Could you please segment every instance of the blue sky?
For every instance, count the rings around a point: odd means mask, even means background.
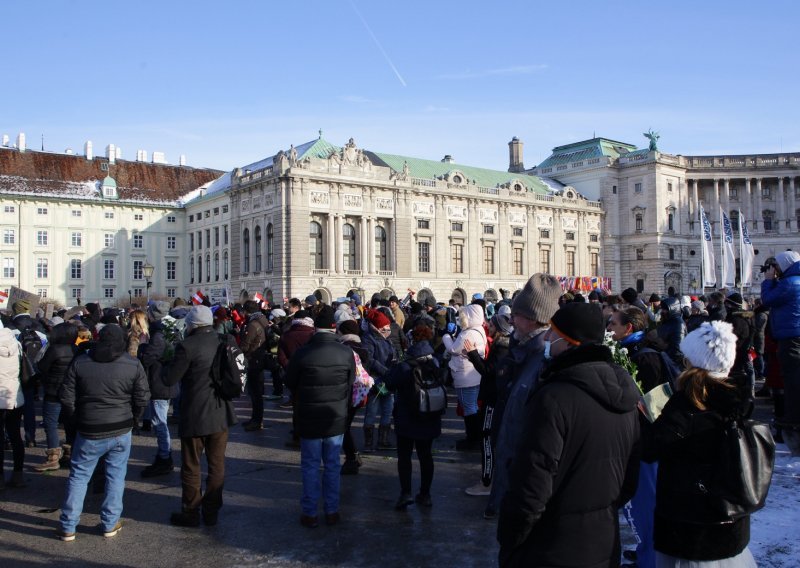
[[[458,163],[500,169],[508,167],[508,140],[517,135],[525,144],[525,165],[530,167],[544,160],[552,147],[598,135],[646,146],[642,133],[651,127],[661,133],[660,149],[676,154],[800,152],[800,79],[796,29],[800,3],[789,1],[562,2],[380,1],[344,0],[293,2],[226,1],[158,2],[32,1],[0,3],[0,36],[4,42],[0,68],[0,134],[26,133],[29,147],[40,148],[42,133],[46,149],[60,152],[69,146],[79,152],[88,138],[99,153],[109,142],[121,147],[125,159],[134,159],[138,149],[164,151],[172,164],[184,153],[190,165],[230,169],[273,154],[279,149],[316,138],[319,128],[330,142],[341,145],[351,136],[363,148],[432,159],[451,153]]]

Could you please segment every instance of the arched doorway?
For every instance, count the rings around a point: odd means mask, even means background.
[[[460,305],[464,305],[466,298],[466,294],[464,290],[460,288],[455,288],[451,294],[451,298],[455,304]]]
[[[487,303],[496,303],[498,300],[498,293],[493,289],[488,289],[484,292],[483,296]]]
[[[682,289],[682,276],[678,271],[669,270],[664,275],[664,292],[672,288],[679,294]]]
[[[313,293],[319,302],[330,305],[331,303],[331,297],[332,297],[330,293],[327,289],[323,288],[317,288]]]
[[[431,290],[427,288],[422,288],[417,292],[416,299],[419,303],[424,304],[427,299],[430,298],[435,302],[435,297]]]
[[[263,291],[263,295],[265,300],[269,303],[270,307],[274,306],[273,305],[273,292],[271,288],[265,288]]]
[[[249,292],[245,289],[243,288],[240,293],[239,297],[240,299],[239,300],[242,304],[248,300],[249,300],[250,296]]]

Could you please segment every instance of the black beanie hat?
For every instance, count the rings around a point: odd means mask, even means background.
[[[638,298],[638,294],[634,288],[628,288],[623,290],[621,294],[622,298],[629,304],[633,304]]]
[[[589,343],[602,343],[605,331],[602,312],[598,307],[587,303],[570,302],[562,306],[553,316],[550,322],[551,328],[571,344],[578,345]]]
[[[331,306],[323,305],[314,319],[314,326],[318,329],[322,329],[335,330],[336,326],[334,315],[334,310]]]

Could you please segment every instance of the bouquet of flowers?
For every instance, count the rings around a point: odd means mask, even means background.
[[[639,390],[643,395],[641,384],[637,379],[638,370],[636,364],[630,359],[627,348],[621,346],[618,342],[613,339],[613,333],[606,331],[604,335],[604,339],[603,344],[611,350],[613,362],[627,371],[633,379]]]

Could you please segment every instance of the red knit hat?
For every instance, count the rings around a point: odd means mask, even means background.
[[[386,316],[376,309],[371,310],[367,316],[368,321],[375,327],[378,329],[385,327],[390,326],[390,320]]]

